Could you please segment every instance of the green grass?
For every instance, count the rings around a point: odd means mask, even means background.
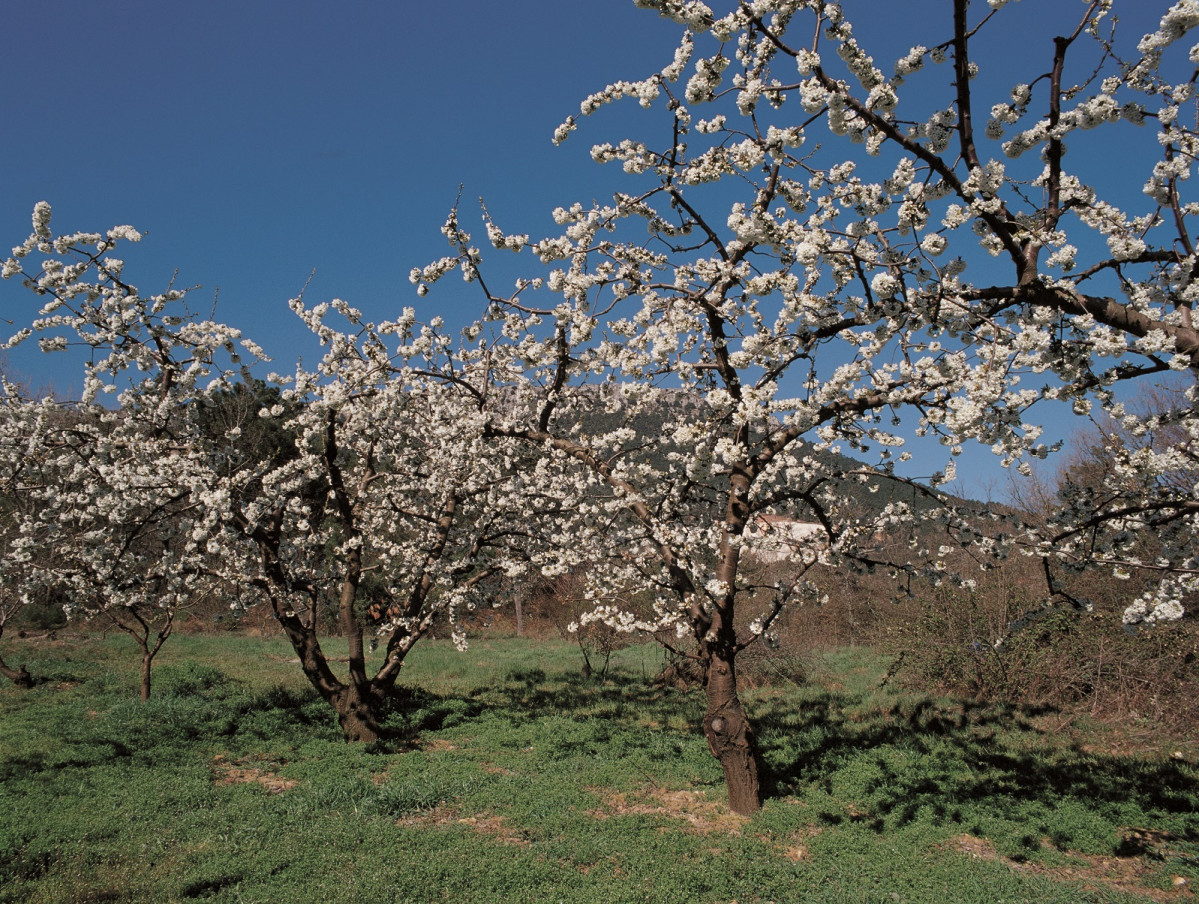
[[[155,671],[155,697],[145,706],[136,701],[135,658],[122,638],[79,640],[18,650],[40,682],[31,692],[0,686],[0,902],[276,902],[296,898],[319,901],[626,902],[1128,902],[1160,899],[1177,876],[1199,885],[1199,774],[1192,763],[1091,753],[1046,730],[1047,713],[916,697],[877,686],[886,666],[867,650],[833,651],[810,664],[808,685],[787,683],[746,694],[763,749],[769,798],[760,815],[741,821],[726,814],[720,773],[697,730],[702,698],[648,685],[660,661],[650,647],[621,650],[608,684],[582,680],[576,651],[559,641],[479,640],[463,655],[441,642],[418,647],[403,673],[409,704],[390,719],[399,740],[369,748],[343,744],[332,713],[306,687],[286,643],[227,635],[172,638]]]

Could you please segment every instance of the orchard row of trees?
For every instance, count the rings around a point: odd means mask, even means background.
[[[47,352],[82,343],[93,351],[77,402],[32,398],[6,383],[0,415],[0,490],[11,517],[3,558],[4,607],[54,591],[77,613],[119,613],[136,635],[145,611],[167,613],[164,629],[143,632],[146,667],[179,609],[206,594],[269,607],[351,740],[372,740],[406,654],[434,622],[489,603],[490,580],[585,575],[591,620],[655,635],[702,666],[708,703],[702,729],[725,774],[732,810],[750,813],[761,804],[754,731],[738,697],[737,654],[765,636],[785,609],[830,591],[809,579],[817,568],[856,568],[973,586],[950,559],[986,569],[1017,551],[1043,560],[1047,600],[1063,594],[1059,571],[1101,565],[1129,583],[1128,624],[1180,618],[1197,582],[1196,407],[1196,204],[1184,194],[1197,152],[1194,89],[1199,51],[1183,40],[1199,21],[1195,0],[1163,6],[1156,31],[1130,41],[1118,30],[1113,0],[1076,4],[1077,18],[1056,36],[1033,5],[942,0],[910,46],[864,47],[844,5],[823,0],[752,0],[715,9],[695,0],[636,0],[680,25],[679,48],[663,68],[598,91],[555,134],[561,142],[604,105],[633,101],[661,113],[652,135],[595,145],[591,157],[626,174],[609,201],[556,209],[560,234],[538,239],[502,230],[484,208],[481,223],[494,254],[516,254],[516,263],[487,260],[455,208],[443,228],[450,254],[411,273],[419,295],[456,270],[485,301],[486,315],[458,332],[407,307],[395,320],[372,322],[344,301],[290,304],[326,349],[317,367],[267,375],[268,391],[248,390],[266,355],[234,327],[191,315],[182,291],[146,296],[126,280],[116,247],[140,238],[132,227],[56,236],[46,203],[35,207],[32,234],[2,267],[40,296],[43,308],[8,344],[36,339]],[[981,442],[1018,473],[1051,452],[1041,424],[1068,411],[1107,427],[1103,473],[1068,494],[1048,521],[961,511],[940,494],[966,444]],[[743,555],[746,530],[762,515],[784,515],[820,526],[791,550],[785,579],[761,584]],[[629,424],[668,389],[702,401],[649,437]],[[318,607],[332,599],[351,649],[347,669],[338,675],[321,647]],[[1180,373],[1189,381],[1168,405],[1144,413],[1127,405],[1128,387]],[[1037,62],[1014,75],[1010,49],[987,39],[1008,16],[1021,17]],[[926,505],[894,501],[867,515],[844,490],[900,480]],[[383,666],[369,674],[363,638],[374,630],[387,648]],[[939,457],[915,481],[910,443]],[[897,7],[892,40],[918,27]],[[500,289],[492,270],[521,272],[513,289]],[[906,531],[915,539],[905,549],[878,542]],[[1128,151],[1119,169],[1104,165],[1116,146]],[[832,449],[870,463],[848,466]]]

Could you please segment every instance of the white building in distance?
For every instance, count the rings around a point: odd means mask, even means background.
[[[802,547],[809,545],[824,531],[820,523],[799,521],[778,515],[756,515],[744,530],[742,549],[749,558],[762,563],[774,563],[786,560]]]

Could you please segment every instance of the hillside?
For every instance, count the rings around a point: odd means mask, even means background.
[[[621,388],[585,387],[576,398],[576,405],[562,408],[559,418],[576,424],[581,433],[597,436],[625,427],[633,430],[634,438],[623,444],[629,454],[643,455],[657,467],[665,467],[668,453],[684,450],[672,439],[678,425],[706,421],[712,414],[706,400],[698,393],[675,389],[657,389],[648,394],[626,395]],[[947,503],[972,511],[982,511],[983,503],[953,496],[919,483],[915,484],[894,478],[879,469],[853,457],[804,443],[799,446],[800,453],[813,456],[822,466],[837,497],[851,500],[853,507],[867,517],[877,515],[889,504],[903,502],[919,513]],[[803,511],[794,511],[791,516],[804,519]],[[860,479],[863,474],[871,475],[865,483]]]

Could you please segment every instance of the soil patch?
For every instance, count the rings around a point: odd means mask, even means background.
[[[503,816],[480,814],[464,816],[458,811],[448,806],[439,806],[430,810],[413,814],[397,821],[397,825],[415,827],[446,827],[456,825],[464,826],[479,834],[493,838],[506,845],[528,846],[532,842],[522,832],[511,827]]]
[[[795,863],[806,861],[810,858],[808,843],[810,839],[821,833],[822,829],[818,827],[812,827],[804,831],[795,834],[786,842],[786,846],[782,850],[783,856]]]
[[[217,754],[212,761],[214,780],[219,784],[231,785],[252,783],[260,785],[272,793],[280,793],[298,786],[298,781],[284,778],[271,771],[249,764],[255,761],[246,759],[230,761],[222,754]]]
[[[586,815],[600,820],[628,814],[662,816],[685,823],[684,830],[702,834],[718,833],[738,835],[746,819],[728,811],[726,804],[711,801],[698,791],[652,788],[628,793],[592,788],[591,791],[601,798],[600,806],[586,811]]]

